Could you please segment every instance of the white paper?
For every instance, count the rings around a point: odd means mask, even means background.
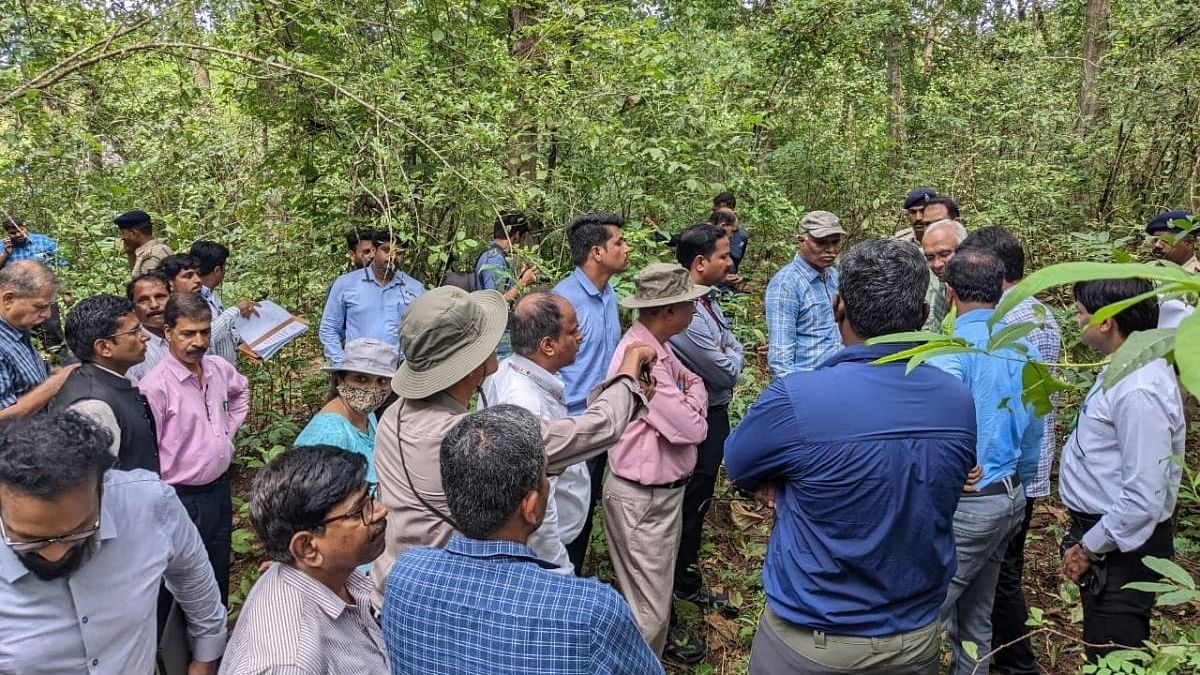
[[[241,338],[252,351],[264,360],[269,359],[285,345],[308,330],[308,326],[279,305],[268,300],[258,301],[257,314],[247,318],[239,315],[234,323]]]

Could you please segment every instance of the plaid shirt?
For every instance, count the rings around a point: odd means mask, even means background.
[[[33,347],[29,332],[18,330],[0,318],[0,409],[9,407],[16,403],[17,399],[47,379],[49,373],[45,362]]]
[[[1060,359],[1061,339],[1060,329],[1052,312],[1035,298],[1030,297],[1023,301],[1015,308],[1005,315],[1003,322],[1009,325],[1024,322],[1031,322],[1040,326],[1029,333],[1026,338],[1037,348],[1044,362],[1056,362]],[[1042,439],[1040,455],[1034,480],[1025,486],[1027,497],[1042,497],[1050,495],[1050,472],[1053,463],[1056,443],[1055,432],[1055,412],[1053,408],[1044,418],[1044,434]],[[1057,404],[1057,394],[1052,397],[1052,401]]]
[[[12,262],[24,260],[33,260],[49,266],[62,266],[64,261],[59,254],[57,244],[55,240],[43,234],[28,232],[27,237],[27,244],[13,247],[6,262]],[[0,255],[5,251],[4,244],[0,241]]]
[[[407,674],[488,673],[492,675],[655,674],[665,671],[640,634],[627,604],[613,588],[596,580],[553,574],[529,547],[510,541],[482,541],[455,534],[444,549],[412,548],[396,560],[388,579],[382,619],[384,637],[395,673]]]
[[[765,302],[769,339],[768,363],[773,379],[779,379],[793,372],[813,370],[842,347],[840,334],[833,315],[832,298],[838,291],[838,271],[829,267],[824,277],[797,254],[794,260],[776,273],[767,287]]]

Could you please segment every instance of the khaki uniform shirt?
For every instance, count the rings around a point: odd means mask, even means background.
[[[941,281],[930,270],[930,281],[925,300],[929,308],[929,314],[923,330],[941,333],[942,324],[949,311],[949,304],[947,300],[945,284]]]
[[[161,264],[164,258],[172,254],[168,246],[159,239],[152,239],[135,249],[132,271],[132,277],[136,277],[158,268]]]
[[[442,438],[469,410],[444,392],[424,400],[401,400],[389,407],[379,422],[375,448],[379,499],[387,509],[386,550],[374,563],[370,575],[375,587],[372,600],[376,607],[381,607],[388,572],[396,558],[407,549],[419,546],[443,547],[455,530],[442,516],[451,516],[441,482],[439,457]],[[646,401],[634,380],[626,376],[616,376],[594,389],[589,407],[580,416],[541,421],[549,472],[558,473],[572,465],[601,453],[614,444],[631,421],[646,414]]]
[[[1184,270],[1194,274],[1200,273],[1200,261],[1194,256],[1181,266]]]
[[[916,243],[915,233],[912,227],[910,226],[897,231],[894,233],[893,238],[898,240]]]

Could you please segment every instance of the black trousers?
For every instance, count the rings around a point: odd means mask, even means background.
[[[215,575],[223,604],[228,607],[229,584],[231,559],[232,505],[230,481],[227,474],[205,486],[175,486],[176,493],[198,531],[203,542]]]
[[[1036,499],[1028,497],[1024,517],[1019,529],[1009,541],[1001,565],[992,612],[992,644],[995,648],[1020,638],[1031,630],[1025,624],[1028,617],[1026,601],[1022,585],[1026,537],[1030,524]],[[993,656],[991,667],[994,671],[1006,675],[1036,675],[1040,673],[1029,639],[1023,638]]]
[[[576,576],[582,577],[591,533],[593,528],[593,518],[596,505],[601,498],[604,475],[607,465],[607,453],[605,452],[587,461],[587,466],[590,474],[591,488],[590,500],[587,513],[583,527],[577,537],[565,547],[569,558],[574,568]]]
[[[1122,589],[1126,584],[1137,581],[1159,581],[1159,575],[1144,565],[1141,560],[1145,556],[1173,558],[1173,521],[1168,519],[1157,526],[1148,540],[1139,548],[1129,552],[1114,551],[1107,554],[1102,562],[1096,563],[1103,570],[1104,582],[1095,588],[1082,588],[1080,592],[1083,608],[1083,641],[1093,644],[1114,644],[1139,649],[1150,636],[1150,619],[1155,600],[1154,593]],[[1077,540],[1099,520],[1098,516],[1071,512],[1070,534]],[[1120,647],[1085,647],[1088,660],[1094,660]]]
[[[708,435],[698,447],[697,464],[684,492],[681,539],[674,576],[674,588],[677,593],[694,593],[700,590],[704,584],[699,565],[699,555],[705,518],[715,491],[717,477],[723,458],[724,443],[730,431],[727,405],[709,406],[707,413]]]
[[[50,317],[41,323],[34,326],[32,330],[44,349],[52,355],[52,360],[59,365],[68,365],[78,361],[66,344],[57,300],[50,305]]]

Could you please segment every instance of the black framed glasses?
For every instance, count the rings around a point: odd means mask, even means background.
[[[15,552],[21,553],[36,552],[56,543],[70,544],[86,540],[94,536],[100,529],[101,522],[98,516],[93,526],[85,530],[57,537],[30,541],[14,541],[9,538],[2,518],[0,518],[0,535],[5,543]]]
[[[142,330],[142,324],[139,322],[134,328],[107,336],[103,339],[114,340],[123,336],[137,333]]]
[[[373,482],[368,482],[366,494],[357,507],[344,514],[329,517],[323,520],[319,524],[319,528],[340,520],[352,518],[358,518],[364,526],[370,526],[372,521],[370,520],[374,513],[374,507],[377,494],[378,484]]]

